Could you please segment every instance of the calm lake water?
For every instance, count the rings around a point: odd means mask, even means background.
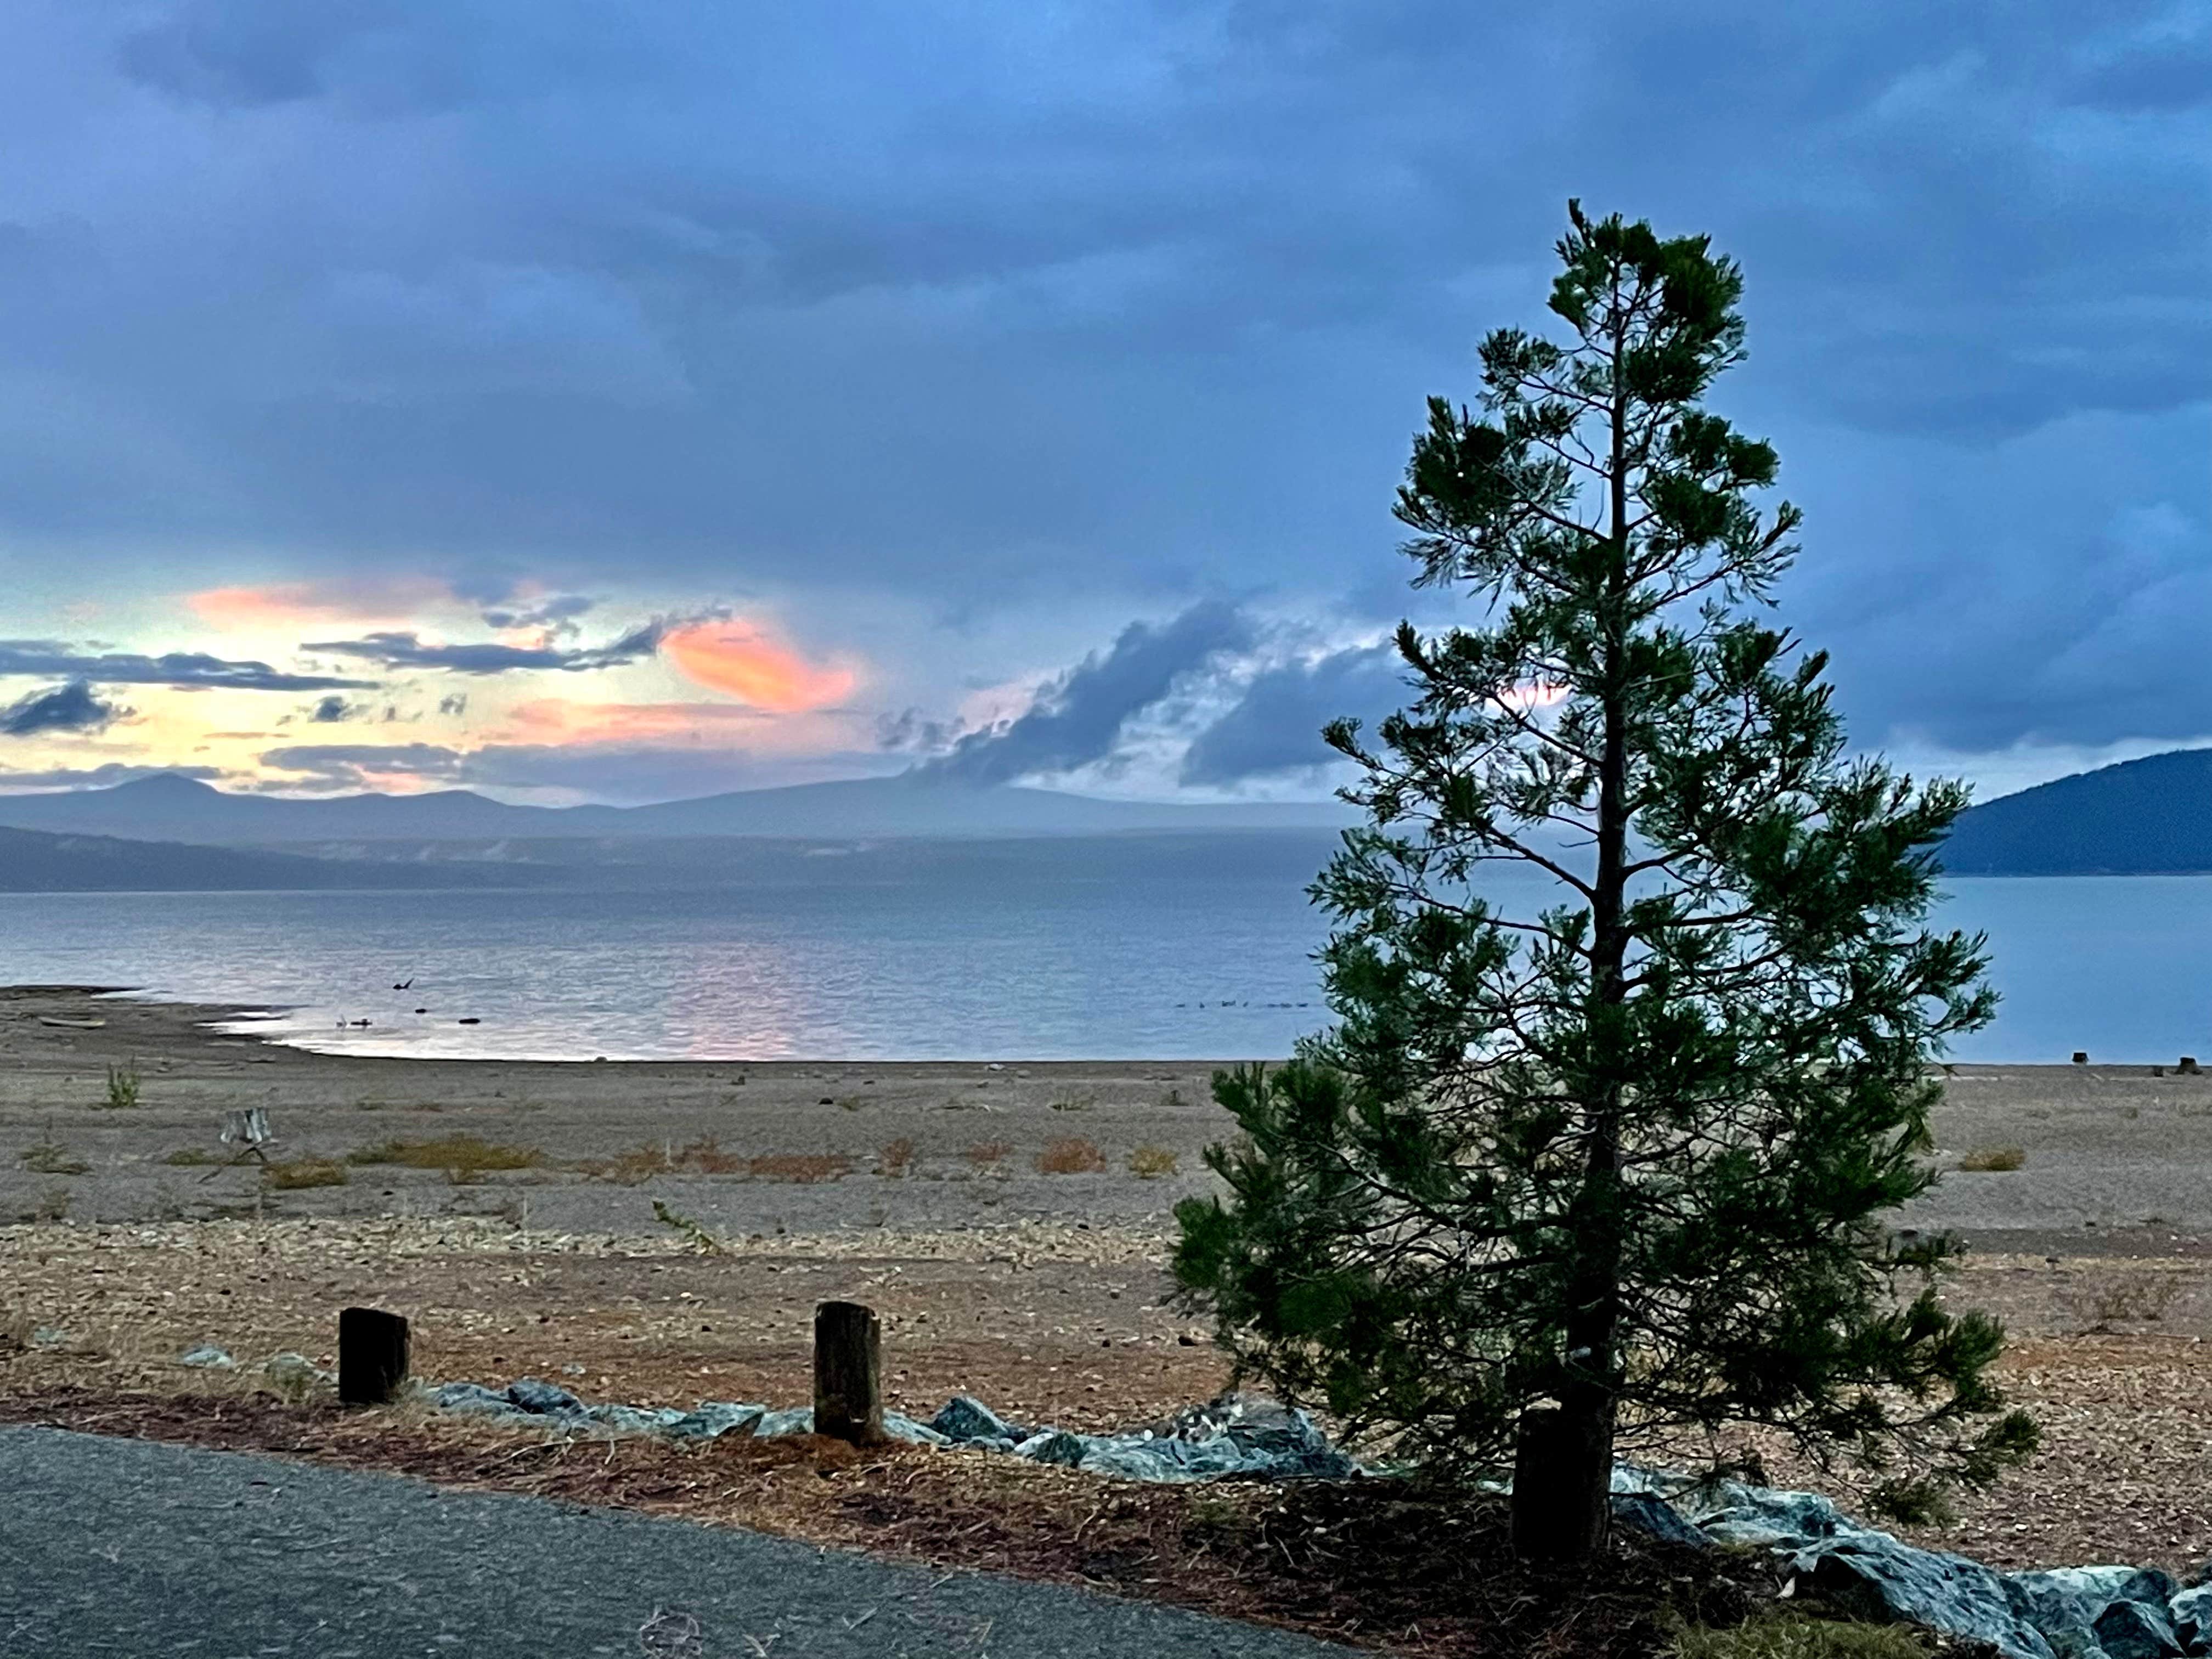
[[[126,984],[166,998],[270,1006],[282,1011],[260,1026],[313,1048],[370,1053],[527,1058],[1213,1058],[1277,1055],[1324,1019],[1310,955],[1325,932],[1302,891],[1332,844],[1326,833],[893,845],[818,857],[785,856],[685,890],[0,895],[0,981]],[[1959,1059],[2060,1062],[2075,1048],[2100,1060],[2154,1061],[2212,1052],[2212,877],[1983,879],[1952,882],[1944,919],[1989,933],[2004,1005],[1995,1027],[1960,1046]]]

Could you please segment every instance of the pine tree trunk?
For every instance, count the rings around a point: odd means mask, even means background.
[[[1601,638],[1602,751],[1597,758],[1596,864],[1592,895],[1591,1011],[1595,1063],[1583,1080],[1589,1127],[1582,1185],[1574,1206],[1577,1249],[1564,1333],[1567,1351],[1555,1423],[1532,1412],[1524,1422],[1522,1448],[1551,1470],[1525,1504],[1516,1479],[1514,1507],[1515,1547],[1525,1554],[1559,1561],[1586,1560],[1603,1549],[1607,1533],[1616,1409],[1613,1376],[1618,1336],[1621,1258],[1620,1167],[1626,1088],[1620,1035],[1610,1017],[1625,1000],[1629,715],[1626,613],[1631,595],[1626,394],[1622,386],[1623,330],[1616,288],[1610,471],[1610,561],[1595,603]]]
[[[1562,1407],[1532,1407],[1522,1413],[1518,1427],[1511,1506],[1511,1542],[1517,1557],[1532,1562],[1572,1563],[1589,1560],[1604,1548],[1610,1515],[1610,1424],[1601,1425],[1588,1415],[1571,1416]]]

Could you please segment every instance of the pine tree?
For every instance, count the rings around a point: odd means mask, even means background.
[[[1849,757],[1819,654],[1758,617],[1796,550],[1797,510],[1762,505],[1778,458],[1703,405],[1716,377],[1743,359],[1740,270],[1699,237],[1670,239],[1572,204],[1549,307],[1567,327],[1561,341],[1504,328],[1482,343],[1480,412],[1432,398],[1395,506],[1421,585],[1458,585],[1480,605],[1481,626],[1397,635],[1414,700],[1368,740],[1347,720],[1327,737],[1361,772],[1344,797],[1367,812],[1311,891],[1338,924],[1321,958],[1334,1024],[1282,1068],[1222,1073],[1215,1088],[1244,1135],[1209,1157],[1231,1195],[1183,1204],[1175,1271],[1248,1373],[1446,1474],[1517,1462],[1516,1537],[1528,1553],[1575,1559],[1602,1546],[1613,1458],[1656,1436],[1750,1425],[1779,1430],[1824,1463],[1850,1460],[1893,1514],[1929,1510],[1950,1483],[1984,1484],[2033,1446],[2034,1428],[1987,1379],[2002,1333],[1987,1316],[1946,1311],[1936,1291],[1955,1242],[1894,1237],[1883,1214],[1925,1190],[1933,1059],[1994,1012],[1981,939],[1927,929],[1938,843],[1967,799],[1948,781],[1917,787],[1877,761]]]

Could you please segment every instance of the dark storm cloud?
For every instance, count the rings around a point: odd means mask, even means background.
[[[1238,609],[1221,601],[1204,601],[1164,624],[1132,623],[1104,653],[1094,653],[1046,685],[1028,710],[1011,721],[959,738],[946,754],[916,769],[928,775],[977,785],[1003,784],[1030,775],[1069,770],[1109,757],[1128,719],[1167,697],[1177,682],[1225,653],[1246,649],[1254,642],[1254,626]]]
[[[307,642],[303,650],[364,659],[390,668],[422,668],[483,676],[519,671],[584,672],[624,665],[653,654],[663,634],[662,624],[652,623],[602,647],[584,648],[520,647],[495,643],[425,644],[412,632],[378,632],[356,640]]]
[[[956,613],[1110,600],[1135,611],[1255,585],[1390,617],[1389,490],[1426,392],[1465,392],[1480,331],[1539,318],[1565,198],[1713,234],[1748,271],[1753,356],[1730,399],[1783,453],[1785,484],[1813,514],[1790,618],[1834,647],[1863,726],[1949,731],[1997,744],[2058,726],[2121,737],[2148,718],[2212,732],[2212,694],[2191,684],[2160,704],[2124,657],[2152,589],[2063,580],[2136,515],[2167,508],[2204,534],[2212,282],[2212,31],[2202,6],[2048,0],[1784,8],[1711,0],[1499,10],[1426,0],[928,9],[855,0],[833,30],[804,10],[690,0],[646,9],[522,0],[165,0],[121,9],[34,0],[12,28],[0,123],[17,176],[40,180],[0,236],[0,531],[81,545],[274,546],[325,570],[369,556],[436,558],[444,570],[532,572],[556,586],[618,573],[667,586],[833,582]],[[2051,433],[2077,435],[2064,514],[1990,531],[1990,505],[2039,492]],[[1981,611],[2021,630],[2010,649],[1960,641],[1962,564]],[[523,615],[514,580],[479,574],[465,588],[489,611]]]
[[[374,688],[374,681],[279,672],[265,663],[223,659],[203,653],[172,653],[153,657],[134,653],[85,652],[55,641],[0,640],[0,676],[73,676],[101,683],[156,684],[182,689],[222,689],[290,692]]]
[[[87,681],[78,678],[47,690],[29,693],[0,710],[0,734],[16,738],[57,732],[99,732],[127,711],[100,696]]]
[[[334,694],[323,698],[314,705],[308,716],[310,723],[338,723],[357,715],[362,712],[358,705],[349,704],[343,696]]]
[[[1385,643],[1339,651],[1310,662],[1291,662],[1264,670],[1249,682],[1238,702],[1194,739],[1181,763],[1181,781],[1187,784],[1222,786],[1251,777],[1304,770],[1340,758],[1321,740],[1321,729],[1336,718],[1354,718],[1370,725],[1411,700],[1403,676],[1403,661],[1394,645]]]

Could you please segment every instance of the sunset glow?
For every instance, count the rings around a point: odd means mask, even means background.
[[[361,580],[231,586],[206,589],[186,595],[185,603],[199,619],[218,629],[240,631],[282,629],[306,623],[389,620],[408,617],[423,610],[455,603],[448,585],[428,577],[398,576]]]
[[[761,708],[784,714],[821,709],[842,701],[856,689],[860,678],[854,668],[841,664],[818,665],[809,661],[748,621],[735,619],[697,622],[672,630],[662,638],[661,651],[680,672],[697,684],[736,697]]]

